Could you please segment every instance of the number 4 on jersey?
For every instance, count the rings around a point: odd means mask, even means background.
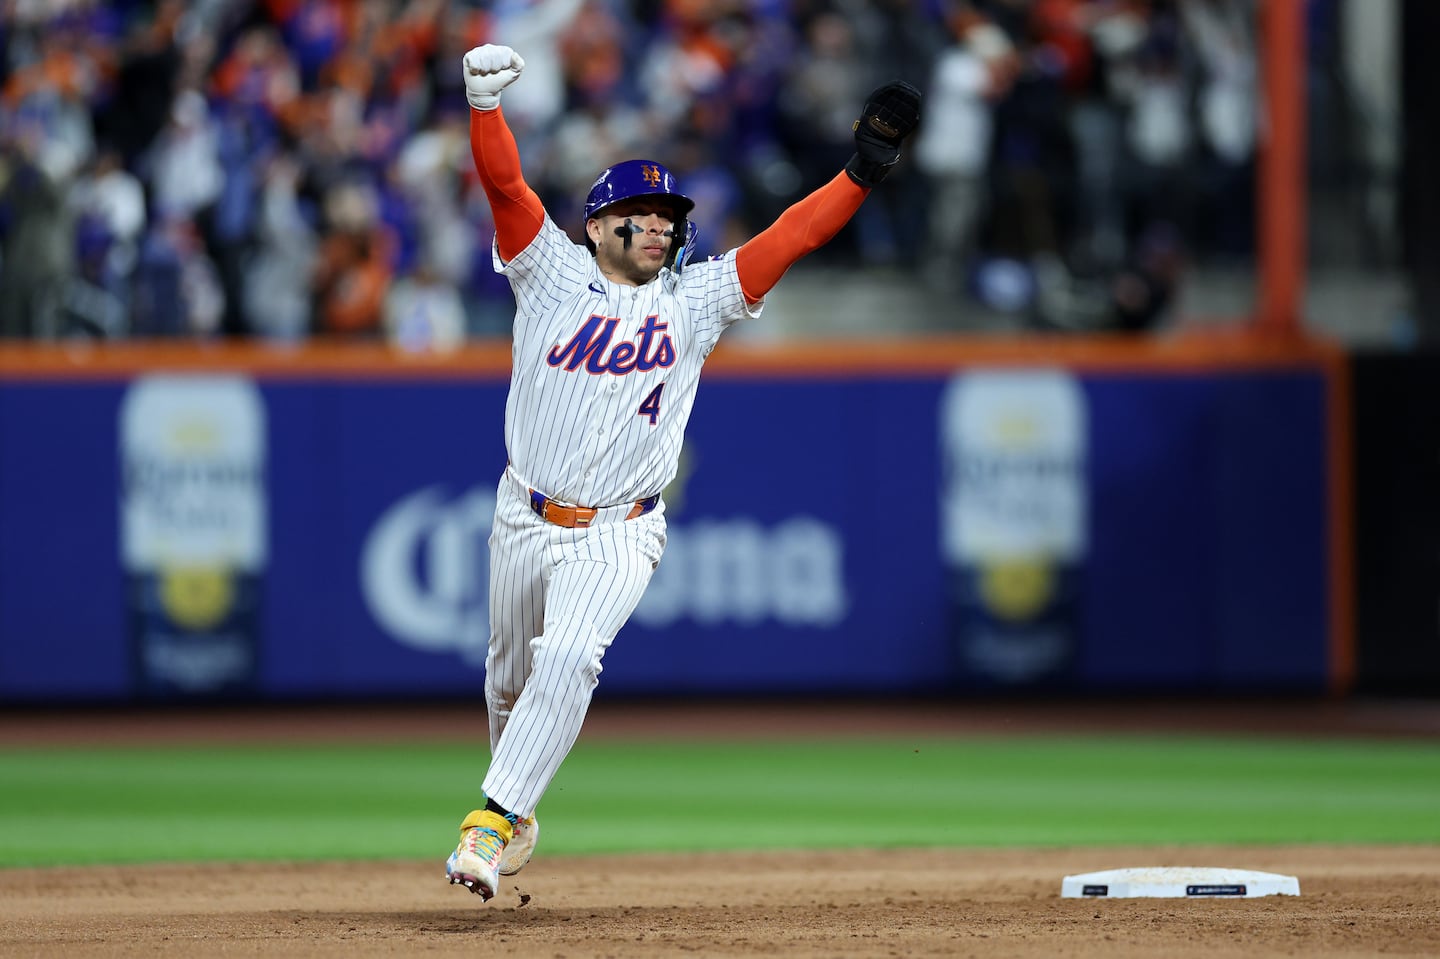
[[[665,385],[663,382],[652,391],[644,398],[636,413],[641,416],[648,416],[651,426],[655,425],[660,411],[660,400]]]

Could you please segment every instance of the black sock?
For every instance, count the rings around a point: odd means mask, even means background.
[[[508,810],[501,806],[492,799],[487,797],[485,810],[494,812],[506,818],[512,818]]]

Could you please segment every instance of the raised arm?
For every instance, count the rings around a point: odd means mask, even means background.
[[[496,227],[497,248],[502,259],[508,262],[525,249],[539,233],[545,217],[542,201],[524,180],[517,145],[500,109],[500,92],[520,75],[525,63],[518,53],[506,46],[486,45],[472,49],[463,57],[462,67],[470,109],[470,143],[475,166],[491,207]]]
[[[851,180],[847,174],[841,172],[832,180],[785,210],[772,225],[744,244],[737,250],[736,265],[743,293],[752,304],[762,299],[796,261],[828,242],[854,214],[870,191]]]
[[[840,175],[785,210],[772,225],[739,248],[736,263],[742,290],[750,303],[761,300],[796,261],[828,242],[846,224],[875,185],[881,182],[899,160],[901,143],[918,127],[921,95],[916,88],[899,80],[882,86],[871,94],[854,126],[857,150]]]

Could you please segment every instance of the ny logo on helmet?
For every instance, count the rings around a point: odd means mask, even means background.
[[[654,165],[646,165],[641,168],[641,174],[645,181],[652,187],[659,186],[662,180],[662,175],[659,168]]]

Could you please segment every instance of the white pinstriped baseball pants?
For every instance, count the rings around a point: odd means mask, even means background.
[[[521,817],[532,814],[578,736],[598,681],[603,655],[638,604],[664,551],[666,532],[663,503],[649,514],[626,521],[629,505],[604,509],[588,529],[568,529],[544,521],[531,508],[523,482],[508,469],[499,486],[495,518],[489,541],[490,557],[489,610],[491,632],[486,663],[485,691],[489,717],[491,761],[482,785],[486,796]]]

